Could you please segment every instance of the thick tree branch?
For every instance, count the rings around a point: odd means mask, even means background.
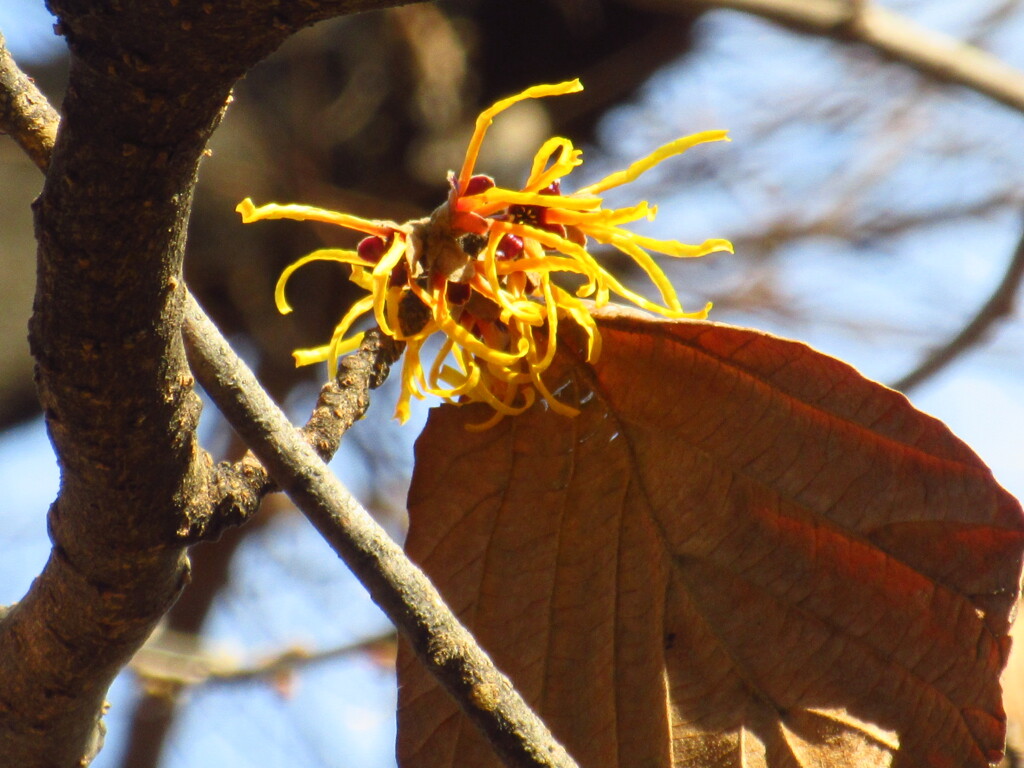
[[[341,438],[352,424],[364,416],[369,404],[369,391],[381,385],[404,348],[404,344],[396,341],[374,329],[368,332],[359,350],[341,359],[337,377],[323,386],[310,417],[301,431],[324,461],[329,461],[339,447]],[[242,524],[255,512],[264,496],[277,488],[260,463],[250,453],[238,461],[219,465],[205,495],[192,503],[188,523],[180,532],[183,542],[190,543],[217,538],[225,528]],[[18,135],[13,136],[44,172],[49,164],[60,116],[11,58],[0,35],[0,130],[11,127],[10,132],[24,130],[28,135],[24,140]]]
[[[0,33],[0,132],[9,134],[22,148],[42,171],[47,169],[55,140],[60,117],[33,82],[18,68],[6,47],[4,37]]]
[[[967,324],[945,344],[931,352],[921,364],[892,385],[896,389],[906,392],[912,389],[947,366],[970,348],[983,341],[988,332],[996,322],[1012,314],[1021,282],[1024,278],[1024,236],[1023,234],[1000,282],[989,298]]]
[[[200,158],[236,79],[297,29],[327,16],[396,4],[390,0],[325,0],[283,5],[275,0],[231,0],[224,2],[141,0],[128,4],[99,4],[82,0],[50,0],[72,52],[68,89],[44,187],[36,206],[39,276],[30,333],[40,399],[61,468],[62,485],[48,519],[53,548],[47,565],[22,601],[0,620],[0,754],[8,765],[46,768],[88,765],[102,741],[101,716],[106,689],[174,600],[188,576],[182,530],[189,528],[194,499],[202,495],[215,475],[194,437],[199,410],[179,335],[184,297],[181,275],[186,226]]]
[[[187,299],[183,332],[192,366],[202,386],[275,479],[360,580],[410,644],[421,661],[434,674],[509,766],[572,766],[576,765],[464,627],[460,624],[425,575],[406,556],[332,474],[268,396],[192,298]]]
[[[709,8],[731,9],[759,16],[797,31],[827,36],[868,45],[889,57],[937,79],[965,86],[1020,112],[1024,112],[1024,74],[987,52],[951,37],[921,27],[908,19],[873,2],[844,0],[691,0],[681,3],[676,0],[631,0],[635,5],[665,11],[691,12],[694,5]]]

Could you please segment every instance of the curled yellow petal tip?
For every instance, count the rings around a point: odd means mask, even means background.
[[[240,214],[242,219],[243,223],[249,223],[254,220],[252,218],[256,208],[251,198],[244,198],[236,207],[236,212]]]
[[[293,351],[292,354],[296,367],[300,367],[326,361],[329,355],[329,346],[321,346],[321,347],[309,349],[298,349]]]
[[[731,140],[725,130],[706,131],[671,141],[626,167],[572,193],[562,189],[562,183],[582,161],[582,153],[567,139],[556,137],[545,142],[535,156],[526,183],[519,189],[500,187],[489,177],[475,174],[475,166],[486,132],[496,116],[519,101],[577,93],[584,88],[579,78],[561,83],[534,86],[497,102],[480,114],[458,175],[452,174],[449,199],[428,218],[402,224],[371,220],[312,206],[268,204],[258,208],[249,197],[235,207],[244,222],[282,218],[334,224],[366,235],[357,250],[321,249],[294,262],[282,273],[275,288],[275,303],[282,314],[292,311],[284,291],[290,275],[310,261],[327,260],[352,265],[351,282],[370,293],[352,306],[338,324],[328,345],[293,352],[297,366],[327,361],[333,373],[339,357],[359,347],[363,333],[347,334],[362,316],[372,316],[384,332],[407,343],[395,416],[403,423],[411,416],[410,400],[432,394],[450,401],[486,403],[494,415],[469,429],[487,429],[505,417],[522,413],[540,399],[553,411],[571,418],[579,413],[574,404],[561,401],[544,377],[556,358],[559,324],[570,320],[584,332],[588,361],[599,359],[602,337],[589,307],[606,305],[613,294],[669,318],[705,318],[712,304],[692,313],[684,311],[670,282],[649,252],[684,258],[734,250],[728,239],[709,239],[695,245],[640,236],[625,227],[634,221],[655,219],[658,208],[645,202],[619,209],[603,209],[602,191],[629,183],[659,163],[703,143]],[[634,261],[660,294],[661,304],[623,285],[586,248],[590,241],[616,248]],[[427,373],[419,358],[425,339],[438,332],[445,338]],[[574,295],[556,283],[559,272],[578,276]]]

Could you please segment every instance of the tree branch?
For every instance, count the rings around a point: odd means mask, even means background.
[[[635,5],[665,11],[677,10],[689,12],[695,4],[707,8],[729,9],[760,16],[796,31],[830,36],[842,40],[866,44],[883,54],[934,78],[970,88],[1019,112],[1024,112],[1024,74],[987,52],[951,37],[921,27],[908,19],[873,2],[852,2],[848,0],[693,0],[683,3],[672,0],[631,0]]]
[[[400,356],[403,345],[375,331],[370,331],[358,352],[348,356],[341,362],[338,377],[324,386],[303,433],[325,461],[336,452],[342,435],[352,423],[363,416],[369,403],[368,390],[379,386],[387,376],[389,366]],[[221,464],[211,476],[208,484],[190,500],[186,522],[181,527],[181,542],[187,543],[218,538],[227,527],[242,524],[257,510],[263,497],[277,487],[251,453],[238,462]],[[3,124],[44,172],[48,168],[60,117],[45,98],[17,66],[4,47],[0,35],[0,102]],[[102,727],[96,730],[85,756],[85,762],[91,760],[102,746]]]
[[[171,695],[181,688],[209,684],[231,684],[269,678],[309,666],[359,653],[366,653],[393,648],[397,639],[394,631],[388,631],[359,641],[319,650],[310,650],[300,647],[290,648],[251,664],[241,664],[223,654],[206,651],[179,648],[180,642],[172,644],[161,640],[148,643],[137,653],[130,666],[146,688],[155,688]]]
[[[407,640],[419,658],[457,702],[509,766],[558,766],[565,768],[576,765],[501,672],[449,610],[431,583],[337,480],[272,401],[191,297],[186,298],[183,332],[192,366],[203,388],[279,484],[356,575]]]
[[[1012,314],[1021,282],[1024,278],[1024,235],[1022,235],[1003,277],[989,298],[968,323],[945,344],[931,352],[919,366],[891,385],[895,389],[906,392],[912,389],[947,366],[966,351],[983,340],[988,332],[997,321]]]
[[[315,407],[301,434],[324,462],[329,461],[339,448],[341,438],[351,425],[364,415],[369,405],[369,391],[381,386],[405,345],[374,329],[367,332],[359,350],[339,360],[338,375],[322,387]],[[266,470],[251,451],[237,462],[219,464],[205,495],[196,499],[188,517],[188,524],[179,531],[182,540],[191,543],[218,538],[225,528],[242,524],[256,512],[263,497],[278,488]]]
[[[9,134],[44,173],[48,167],[59,124],[59,116],[33,82],[17,66],[6,47],[4,37],[0,33],[0,132]]]
[[[141,0],[127,5],[50,0],[72,53],[62,119],[36,210],[39,276],[29,340],[37,363],[37,389],[61,469],[61,490],[47,517],[53,546],[49,561],[22,601],[0,619],[0,756],[20,768],[68,768],[88,765],[102,744],[101,714],[107,687],[176,598],[189,575],[182,529],[189,529],[194,500],[206,492],[215,474],[194,436],[200,407],[185,360],[179,331],[185,294],[180,278],[188,216],[201,153],[220,118],[233,82],[297,29],[328,16],[397,4],[389,0],[310,0],[296,5],[270,0],[230,0],[224,2]],[[14,99],[9,108],[26,113],[26,101]],[[38,142],[44,165],[49,141]]]
[[[369,391],[380,386],[388,376],[390,367],[399,357],[405,346],[375,329],[368,332],[358,351],[342,358],[336,378],[323,386],[310,417],[303,429],[303,434],[324,461],[329,461],[340,445],[341,437],[353,423],[363,417],[369,405]],[[242,524],[255,512],[264,496],[276,489],[276,485],[251,452],[237,462],[220,464],[211,480],[209,493],[192,505],[188,525],[179,532],[183,542],[190,544],[217,538],[225,528]],[[5,47],[3,37],[0,33],[0,130],[22,131],[28,135],[24,140],[14,134],[17,141],[44,172],[48,167],[60,117],[46,98],[17,66]]]

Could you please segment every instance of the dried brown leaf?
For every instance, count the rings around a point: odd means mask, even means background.
[[[1005,726],[998,678],[1009,651],[1008,624],[1018,587],[1024,532],[1020,507],[993,479],[984,464],[940,422],[913,409],[902,395],[864,379],[847,365],[796,343],[749,330],[707,323],[660,321],[617,310],[600,313],[604,350],[597,365],[584,364],[567,338],[560,366],[561,398],[582,402],[582,415],[570,420],[539,407],[481,434],[463,428],[487,415],[483,406],[437,408],[417,445],[407,549],[584,768],[986,766],[1000,756]],[[500,764],[480,736],[406,650],[400,654],[399,755],[403,767],[484,768]]]

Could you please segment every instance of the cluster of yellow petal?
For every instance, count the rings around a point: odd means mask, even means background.
[[[274,295],[280,312],[291,312],[283,290],[293,271],[312,261],[327,260],[352,265],[351,281],[370,293],[344,314],[328,344],[294,352],[298,366],[326,360],[334,376],[338,357],[358,347],[363,334],[347,335],[359,318],[371,311],[383,332],[407,343],[396,415],[403,422],[409,417],[411,398],[434,394],[451,402],[485,402],[495,410],[492,417],[475,428],[486,429],[505,416],[520,413],[533,405],[538,393],[552,410],[569,417],[578,410],[556,398],[542,378],[555,358],[558,322],[569,318],[588,336],[587,359],[595,361],[600,352],[600,335],[589,308],[606,304],[614,293],[643,308],[671,318],[705,317],[710,305],[697,312],[684,312],[674,289],[649,252],[690,258],[716,251],[732,251],[729,241],[714,238],[697,245],[640,236],[623,225],[654,217],[656,209],[644,201],[628,208],[606,209],[599,194],[630,181],[667,158],[701,143],[728,139],[725,131],[708,131],[673,141],[633,164],[575,192],[563,194],[560,182],[582,163],[582,153],[566,138],[552,137],[537,151],[527,182],[518,190],[497,187],[491,178],[473,172],[486,131],[497,114],[521,100],[578,92],[583,86],[576,80],[565,83],[535,86],[493,105],[479,116],[460,173],[450,175],[449,199],[428,218],[404,223],[373,221],[309,206],[268,204],[258,208],[247,198],[237,208],[244,222],[282,218],[332,223],[367,235],[357,250],[322,249],[297,260],[282,273]],[[632,258],[660,291],[661,303],[652,301],[624,286],[587,251],[588,240],[613,247]],[[427,371],[419,359],[426,339],[439,332],[444,337]],[[552,278],[559,273],[575,274],[579,287],[569,292]]]

